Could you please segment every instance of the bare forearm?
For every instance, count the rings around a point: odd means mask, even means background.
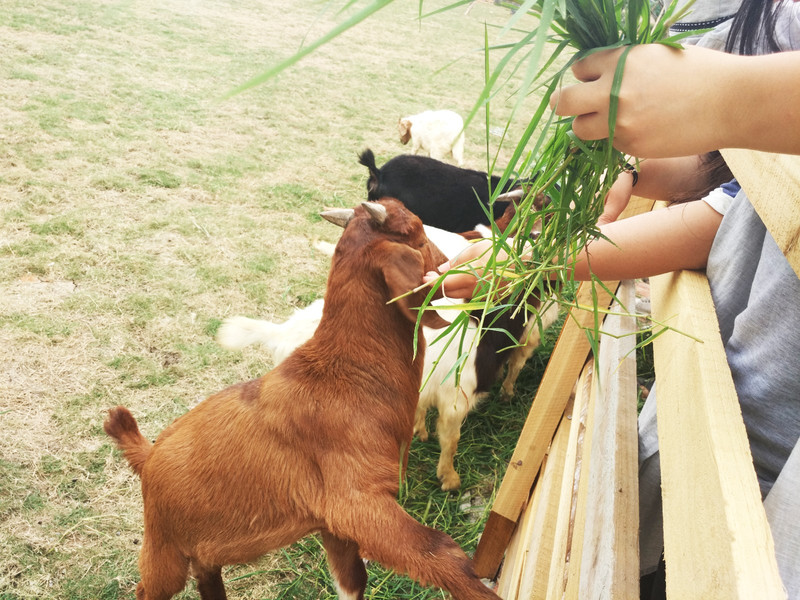
[[[737,57],[739,66],[734,71],[736,79],[731,87],[735,94],[729,101],[730,138],[721,148],[745,148],[779,153],[800,154],[800,50],[754,57]]]
[[[573,277],[577,280],[589,280],[591,273],[605,281],[645,277],[682,269],[701,269],[705,267],[713,240],[722,217],[703,201],[694,201],[607,224],[600,229],[610,241],[599,239],[592,242],[578,256],[572,270]]]
[[[576,281],[590,280],[592,273],[602,280],[609,281],[645,277],[681,269],[701,269],[705,267],[713,240],[723,217],[703,201],[693,201],[603,225],[600,230],[611,240],[598,239],[590,243],[567,269]],[[468,264],[479,273],[484,266],[493,246],[489,239],[476,242],[451,262],[442,266],[439,272],[427,273],[423,280],[430,283],[439,279],[439,274],[456,267],[464,272],[447,275],[443,284],[445,295],[460,298],[471,298],[478,280],[463,265]]]

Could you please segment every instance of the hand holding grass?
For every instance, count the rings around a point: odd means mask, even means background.
[[[472,298],[475,294],[478,282],[477,274],[483,272],[490,261],[492,246],[492,241],[487,239],[477,241],[469,246],[454,259],[439,266],[438,272],[427,273],[424,277],[425,283],[433,283],[442,274],[454,269],[459,271],[447,275],[442,282],[441,288],[444,295],[454,298],[467,299]],[[598,227],[614,222],[626,207],[632,195],[633,189],[633,175],[629,172],[623,172],[611,187],[605,199],[604,211],[597,222]],[[508,254],[502,250],[498,250],[495,261],[501,263],[508,260]]]
[[[629,49],[618,95],[619,99],[613,143],[617,149],[641,158],[683,156],[724,148],[736,147],[787,153],[800,153],[800,68],[800,51],[760,56],[739,56],[697,47],[687,47],[681,50],[661,44],[644,44]],[[576,115],[572,129],[578,137],[589,140],[603,139],[609,136],[609,108],[613,77],[622,49],[595,52],[574,64],[573,73],[580,82],[555,92],[551,98],[551,105],[558,115]]]

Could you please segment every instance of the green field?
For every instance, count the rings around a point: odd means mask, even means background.
[[[280,320],[323,294],[329,259],[312,246],[318,241],[335,242],[340,231],[317,216],[324,207],[354,206],[365,199],[366,169],[356,162],[361,149],[372,147],[380,163],[405,150],[396,136],[397,118],[431,108],[450,108],[467,115],[484,83],[484,31],[494,40],[510,12],[489,2],[477,2],[419,21],[417,2],[396,2],[271,81],[223,101],[224,94],[307,44],[347,16],[324,4],[268,0],[99,0],[4,0],[0,5],[0,435],[0,600],[30,598],[87,599],[133,598],[142,525],[140,484],[101,430],[106,409],[117,404],[129,406],[150,438],[210,393],[263,373],[271,364],[257,347],[234,353],[220,348],[213,337],[223,318],[234,315]],[[459,494],[441,492],[436,480],[437,441],[414,442],[402,502],[418,520],[448,532],[472,553],[547,357],[547,347],[538,352],[520,379],[520,395],[508,405],[493,397],[466,421],[456,463],[464,484]],[[313,536],[251,564],[226,567],[224,574],[231,598],[335,598],[319,542]],[[496,153],[503,168],[528,113],[511,123],[509,147],[497,148],[515,101],[513,81],[467,129],[466,166],[485,170]],[[442,594],[371,565],[368,598],[441,598]],[[191,583],[181,598],[197,597]],[[427,11],[447,2],[424,3]]]

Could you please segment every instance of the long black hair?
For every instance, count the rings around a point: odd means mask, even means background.
[[[765,42],[769,52],[778,52],[780,49],[775,39],[775,25],[777,8],[780,4],[771,0],[744,0],[733,20],[724,51],[747,55],[755,54],[759,47],[760,43]]]

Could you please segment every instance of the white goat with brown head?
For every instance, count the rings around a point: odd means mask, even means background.
[[[418,114],[401,118],[398,123],[401,144],[408,144],[410,140],[413,155],[423,151],[432,158],[442,161],[451,156],[458,166],[462,166],[465,140],[463,130],[464,126],[462,117],[453,111],[449,110],[429,110]]]

